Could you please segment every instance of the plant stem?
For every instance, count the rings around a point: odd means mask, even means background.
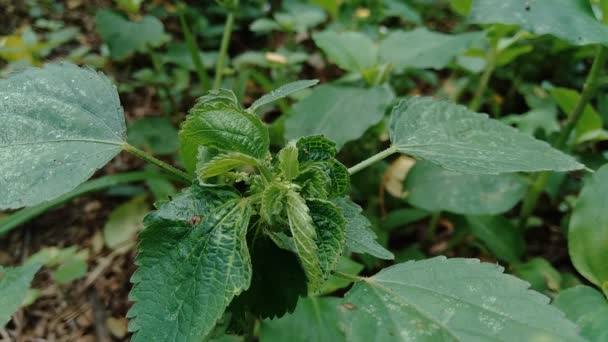
[[[359,163],[348,169],[349,174],[354,174],[364,169],[381,160],[386,158],[391,155],[397,152],[396,146],[391,146],[385,150],[380,152],[373,156]]]
[[[427,229],[427,240],[431,241],[432,242],[434,240],[437,226],[440,218],[441,216],[441,211],[438,211],[433,213],[429,222],[429,225]]]
[[[575,107],[572,112],[568,117],[554,145],[555,148],[563,150],[567,145],[568,140],[574,129],[578,121],[582,116],[587,105],[595,93],[602,70],[608,56],[608,49],[602,46],[598,46],[594,60],[582,90],[581,95]],[[547,183],[550,173],[546,171],[538,174],[533,178],[533,181],[524,199],[520,213],[520,220],[519,224],[520,228],[524,228],[528,219],[536,207],[539,198]]]
[[[192,60],[195,66],[196,71],[203,88],[203,90],[212,88],[200,54],[200,50],[192,33],[188,25],[183,11],[180,11],[179,16],[180,23],[183,33],[191,55]]]
[[[358,276],[345,273],[335,270],[333,272],[334,275],[339,277],[350,281],[357,282],[364,280],[366,278]]]
[[[128,152],[139,158],[144,160],[160,168],[166,172],[179,178],[189,183],[192,182],[193,178],[192,176],[158,159],[135,147],[125,142],[122,146],[124,151]]]
[[[485,67],[480,79],[473,98],[469,104],[469,108],[474,111],[477,112],[481,106],[484,95],[487,89],[488,84],[491,77],[495,68],[496,60],[496,56],[497,52],[495,47],[493,47],[488,56]]]
[[[223,73],[225,65],[225,61],[227,56],[227,52],[229,45],[234,22],[234,18],[235,16],[233,11],[230,11],[227,17],[222,38],[218,59],[216,64],[215,75],[213,86],[213,90],[218,90],[222,84]]]

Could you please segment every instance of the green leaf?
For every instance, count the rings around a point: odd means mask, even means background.
[[[358,139],[369,128],[377,123],[383,118],[386,108],[393,99],[393,94],[388,88],[380,87],[365,89],[353,87],[330,85],[323,85],[313,89],[311,94],[296,104],[285,122],[285,135],[288,140],[316,134],[321,134],[335,142],[339,150],[346,142]]]
[[[35,274],[40,268],[40,264],[33,263],[18,267],[4,267],[0,266],[0,328],[4,328],[6,324],[10,321],[11,317],[18,309],[23,302],[30,287],[30,284]]]
[[[505,212],[514,207],[523,197],[527,189],[527,183],[523,178],[516,174],[485,175],[479,174],[468,174],[450,171],[426,161],[418,161],[408,173],[404,185],[404,191],[408,194],[406,200],[415,207],[424,209],[431,212],[446,211],[459,214],[474,215],[493,215]]]
[[[605,292],[608,293],[608,258],[608,250],[605,245],[608,240],[608,203],[605,196],[608,191],[608,165],[604,165],[594,173],[592,177],[586,181],[572,214],[569,225],[568,240],[569,254],[576,269],[586,278]]]
[[[480,24],[497,23],[512,25],[518,25],[534,34],[550,34],[569,42],[574,45],[603,44],[608,44],[608,28],[600,23],[594,16],[588,0],[554,0],[550,1],[512,0],[507,1],[499,0],[473,0],[473,5],[469,18],[471,22]]]
[[[315,199],[305,202],[309,208],[311,217],[317,233],[316,244],[317,246],[323,282],[327,280],[336,267],[345,245],[345,227],[347,223],[340,210],[332,203],[328,201]]]
[[[319,294],[322,295],[326,294],[330,294],[338,290],[346,287],[350,285],[353,281],[345,278],[334,275],[331,275],[325,283],[322,288]],[[357,275],[365,268],[364,265],[354,261],[348,257],[342,256],[339,261],[336,267],[336,271],[355,276]]]
[[[577,286],[560,292],[554,300],[553,304],[565,313],[567,318],[576,323],[581,330],[582,335],[591,341],[604,341],[608,340],[608,303],[605,297],[601,293],[590,287],[586,286]]]
[[[124,246],[125,243],[135,238],[137,232],[143,228],[143,220],[149,210],[145,195],[140,195],[119,206],[111,212],[103,229],[103,235],[105,243],[109,248],[114,249]]]
[[[50,64],[41,69],[29,69],[0,81],[0,132],[0,158],[2,165],[0,172],[0,210],[34,205],[54,198],[68,192],[87,179],[97,170],[119,153],[124,143],[125,125],[123,113],[116,89],[106,77],[89,69],[83,69],[71,64]]]
[[[462,15],[466,15],[470,12],[472,5],[472,0],[450,0],[450,4],[453,10]]]
[[[179,146],[178,131],[167,118],[159,117],[145,117],[129,125],[128,130],[128,142],[134,146],[144,150],[148,150],[157,155],[170,155],[178,151]]]
[[[224,174],[235,169],[248,165],[255,166],[259,164],[258,160],[242,153],[234,152],[229,152],[231,153],[220,154],[214,157],[203,165],[197,172],[200,179],[203,180],[212,177]]]
[[[412,97],[401,102],[393,108],[389,131],[393,148],[402,153],[427,160],[451,171],[478,174],[494,174],[514,172],[530,172],[550,170],[555,171],[571,171],[585,167],[569,156],[551,147],[545,142],[537,140],[495,120],[489,119],[487,115],[475,113],[463,106],[427,97]]]
[[[608,140],[608,133],[603,128],[602,118],[592,106],[588,104],[585,108],[575,127],[575,143],[581,143],[596,140]],[[575,90],[564,88],[553,88],[550,92],[552,97],[557,103],[562,111],[568,115],[572,113],[580,99],[580,94]]]
[[[513,274],[531,284],[531,288],[538,291],[550,293],[554,293],[559,291],[561,286],[562,280],[561,275],[546,259],[540,258],[534,258],[524,263],[516,264],[511,266]]]
[[[284,185],[277,183],[272,183],[265,187],[262,196],[260,210],[260,216],[268,223],[272,225],[280,222],[279,219],[282,215],[286,206],[285,207],[287,193],[287,189]]]
[[[347,341],[402,341],[406,340],[437,341],[525,341],[536,340],[559,341],[582,341],[577,332],[576,326],[564,318],[561,312],[548,304],[549,298],[527,289],[529,285],[516,278],[502,273],[503,268],[493,264],[482,263],[474,259],[447,259],[443,256],[421,261],[403,263],[383,270],[374,276],[357,283],[345,296],[344,305],[353,309],[344,311],[344,324]]]
[[[514,263],[518,262],[525,252],[526,244],[520,230],[507,219],[502,216],[467,216],[466,221],[474,236],[483,242],[483,243],[492,253],[497,259],[510,263]]]
[[[300,162],[328,160],[334,158],[337,153],[335,143],[321,135],[315,135],[299,138],[296,144],[299,151],[298,158]]]
[[[282,86],[265,95],[258,99],[249,107],[248,112],[254,112],[261,107],[272,102],[276,101],[280,99],[288,96],[291,94],[318,84],[319,80],[301,80],[289,83]]]
[[[238,105],[235,95],[231,91],[223,89],[218,91],[211,91],[199,99],[181,128],[180,135],[180,140],[182,151],[182,157],[187,164],[195,160],[198,153],[198,146],[203,146],[229,152],[237,152],[251,156],[258,159],[263,159],[268,152],[269,144],[269,134],[267,128],[256,115],[247,112]]]
[[[389,34],[380,44],[380,57],[385,61],[393,65],[396,69],[401,70],[408,68],[423,68],[442,69],[448,65],[461,53],[471,46],[473,42],[481,40],[485,37],[485,33],[481,32],[473,32],[458,34],[446,34],[430,31],[425,28],[418,28],[411,31],[395,31]]]
[[[199,341],[209,333],[234,297],[249,287],[252,273],[249,253],[245,236],[251,214],[250,205],[227,187],[196,187],[188,190],[177,196],[176,200],[163,204],[159,210],[147,216],[145,222],[146,227],[140,235],[139,254],[135,262],[139,267],[131,279],[134,285],[129,298],[135,302],[127,314],[130,318],[129,331],[134,332],[133,341],[166,340]]]
[[[68,259],[64,261],[52,272],[52,276],[53,280],[60,284],[68,284],[73,281],[79,279],[83,277],[87,274],[88,266],[88,262],[89,250],[82,250],[72,255]]]
[[[371,223],[366,217],[362,215],[362,208],[347,198],[339,198],[334,201],[339,207],[347,222],[346,229],[346,245],[349,250],[353,252],[363,254],[365,253],[381,259],[390,260],[394,259],[394,255],[376,241],[377,236],[371,227]]]
[[[324,31],[313,34],[313,39],[318,47],[323,50],[330,60],[343,69],[354,72],[363,72],[376,66],[378,62],[378,57],[377,46],[369,37],[362,33],[358,32],[346,32]]]
[[[333,159],[325,163],[329,164],[329,170],[328,174],[331,180],[331,187],[329,193],[329,198],[331,199],[348,194],[350,190],[350,176],[347,168],[337,160]]]
[[[323,282],[323,275],[319,258],[319,254],[316,242],[317,238],[317,233],[307,206],[303,198],[292,190],[287,192],[286,208],[292,237],[303,269],[308,279],[308,291],[314,293],[319,289]]]
[[[342,320],[342,311],[340,303],[340,299],[327,297],[323,298],[313,298],[301,299],[293,313],[279,319],[267,320],[262,321],[260,329],[260,342],[281,342],[285,341],[298,342],[314,342],[333,341],[337,342],[345,340],[343,330],[339,327]]]
[[[134,22],[111,10],[101,9],[96,12],[95,19],[95,25],[97,31],[103,40],[108,45],[112,59],[123,59],[130,56],[136,52],[145,53],[152,47],[158,47],[167,41],[169,37],[165,32],[161,21],[152,16],[144,16],[142,20],[138,22]]]
[[[297,147],[293,145],[289,145],[284,148],[278,153],[279,167],[284,178],[289,181],[295,178],[299,175],[299,165],[298,156],[299,152]]]

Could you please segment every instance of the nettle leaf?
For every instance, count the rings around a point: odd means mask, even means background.
[[[427,160],[451,171],[476,174],[495,174],[515,172],[530,172],[550,170],[555,171],[570,171],[584,168],[584,166],[569,156],[553,148],[545,142],[537,140],[511,127],[489,118],[484,114],[475,113],[463,106],[442,100],[436,100],[429,97],[412,97],[401,102],[393,108],[389,131],[393,148],[402,153]]]
[[[350,176],[347,168],[337,160],[333,159],[327,162],[329,169],[328,174],[331,180],[331,186],[329,194],[329,198],[332,199],[337,197],[346,195],[350,190]]]
[[[159,211],[150,213],[145,220],[145,228],[140,235],[139,254],[135,262],[139,267],[131,279],[134,285],[129,298],[135,302],[128,314],[130,318],[129,331],[134,332],[133,341],[169,340],[198,341],[209,333],[234,297],[249,287],[252,273],[252,268],[246,240],[246,235],[251,213],[249,204],[228,187],[196,187],[185,191],[176,198],[176,202],[170,202],[162,205]]]
[[[248,111],[254,112],[261,107],[265,105],[286,97],[294,93],[299,91],[313,86],[319,83],[319,80],[313,79],[315,80],[301,80],[289,83],[282,86],[259,98],[249,107]]]
[[[30,287],[30,285],[35,275],[41,266],[39,263],[32,263],[17,267],[4,267],[0,266],[0,329],[3,329],[10,320],[12,315],[17,311],[22,304]]]
[[[305,198],[313,198],[328,199],[330,194],[332,180],[328,172],[332,169],[327,168],[327,164],[317,163],[306,163],[301,169],[300,175],[294,180],[295,183],[301,186],[301,195]]]
[[[514,277],[502,273],[504,269],[494,264],[482,263],[474,259],[447,259],[443,256],[431,259],[400,264],[384,269],[377,274],[358,283],[345,295],[344,306],[350,310],[343,310],[344,324],[347,341],[401,341],[405,340],[450,341],[492,340],[513,341],[545,340],[552,341],[582,341],[574,324],[565,319],[560,311],[548,304],[549,298],[528,289],[528,284]]]
[[[260,210],[260,215],[267,223],[274,224],[279,222],[278,220],[281,216],[284,211],[285,207],[287,192],[287,188],[281,184],[276,183],[272,183],[264,188],[262,195]]]
[[[320,134],[335,142],[339,150],[346,142],[358,139],[367,129],[376,124],[383,118],[386,108],[393,99],[394,95],[390,89],[383,87],[377,87],[365,89],[355,87],[331,85],[322,85],[314,89],[312,93],[296,104],[285,122],[285,137],[289,140],[311,135]]]
[[[258,160],[250,156],[236,152],[229,152],[231,153],[220,154],[214,157],[200,168],[197,172],[199,176],[202,180],[212,177],[224,174],[235,169],[248,165],[255,166],[259,164]]]
[[[362,215],[362,208],[348,198],[342,197],[334,201],[341,211],[347,222],[346,229],[346,245],[349,250],[353,252],[363,254],[365,253],[381,259],[390,260],[394,259],[394,255],[376,241],[377,236],[371,227],[371,223],[366,217]]]
[[[0,210],[34,205],[54,198],[68,192],[84,181],[121,151],[126,130],[123,112],[116,89],[106,77],[92,70],[80,68],[71,64],[50,64],[41,69],[33,68],[14,74],[9,78],[0,81],[0,158],[2,165],[0,172]]]
[[[471,46],[471,44],[484,38],[485,32],[473,32],[458,34],[446,34],[430,31],[425,28],[419,28],[411,31],[396,31],[389,34],[380,44],[380,55],[383,60],[390,63],[396,68],[400,70],[406,68],[423,68],[442,69],[452,62],[458,55]]]
[[[309,208],[311,217],[313,221],[317,234],[316,242],[319,256],[319,261],[321,268],[323,281],[327,280],[337,264],[344,249],[345,239],[345,231],[346,221],[339,209],[333,203],[322,200],[309,200],[306,203]]]
[[[283,176],[286,180],[291,180],[295,178],[299,175],[299,167],[298,154],[299,152],[296,146],[289,145],[284,148],[278,153],[279,167]]]
[[[299,138],[296,145],[299,151],[298,158],[300,162],[327,160],[334,158],[337,153],[335,143],[321,135],[315,135]]]
[[[592,177],[586,181],[572,214],[569,225],[568,240],[569,253],[575,267],[584,277],[607,293],[608,293],[608,258],[608,250],[605,245],[608,240],[608,202],[606,202],[606,194],[608,190],[608,165],[604,165],[594,173]]]
[[[259,159],[264,159],[268,151],[269,145],[269,136],[268,129],[257,116],[242,109],[238,103],[233,92],[223,89],[218,91],[211,91],[201,97],[191,110],[188,117],[182,126],[180,132],[181,154],[185,164],[192,166],[196,164],[196,158],[198,154],[198,147],[202,146],[228,152],[238,152]]]
[[[414,206],[431,212],[446,211],[459,214],[474,215],[494,215],[508,211],[520,201],[525,194],[528,184],[523,178],[516,174],[485,175],[477,174],[466,174],[447,170],[427,161],[418,161],[408,173],[404,185],[404,191],[408,194],[406,200]]]
[[[601,44],[608,45],[608,27],[599,22],[594,15],[588,0],[560,0],[546,1],[514,0],[507,1],[499,0],[473,0],[472,7],[469,18],[471,22],[480,24],[497,23],[519,25],[524,29],[535,34],[550,34],[576,45]]]
[[[605,297],[601,293],[590,287],[586,286],[577,286],[560,292],[552,304],[565,313],[567,318],[574,322],[580,327],[582,335],[591,341],[604,341],[608,340],[608,302]]]
[[[313,39],[318,47],[323,50],[334,63],[345,70],[355,72],[361,72],[375,67],[378,62],[377,50],[377,46],[369,37],[362,33],[358,32],[346,32],[324,31],[313,34]]]
[[[136,52],[144,53],[148,51],[150,47],[157,47],[169,40],[169,36],[165,33],[163,25],[161,21],[155,17],[151,16],[144,16],[141,21],[135,22],[114,11],[106,9],[97,10],[95,17],[95,25],[97,31],[108,46],[111,55],[113,59],[123,59],[130,56]]]
[[[467,216],[466,221],[472,233],[477,238],[490,250],[495,257],[509,263],[517,263],[525,253],[526,245],[522,232],[506,218],[502,216]]]

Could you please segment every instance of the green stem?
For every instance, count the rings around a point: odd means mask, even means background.
[[[474,111],[477,112],[481,106],[483,99],[485,93],[491,77],[495,68],[496,60],[496,48],[494,47],[489,54],[484,71],[482,74],[475,92],[474,96],[469,105],[469,108]]]
[[[200,54],[200,50],[192,33],[188,25],[183,11],[180,11],[179,16],[180,24],[189,50],[191,55],[192,60],[195,66],[196,71],[203,88],[203,90],[211,88],[211,84],[204,66],[204,64]]]
[[[72,199],[88,193],[98,191],[122,184],[144,181],[153,178],[165,178],[166,176],[156,172],[131,172],[127,173],[106,176],[85,182],[69,192],[54,199],[47,201],[35,206],[22,209],[12,214],[4,219],[0,219],[0,237],[13,229],[29,221],[50,209],[58,206]]]
[[[348,169],[349,174],[354,174],[364,169],[381,160],[386,158],[391,155],[397,152],[396,146],[392,146],[387,149],[378,153],[375,155],[359,163]]]
[[[332,273],[336,276],[350,281],[357,282],[365,280],[365,278],[363,277],[358,276],[345,273],[336,270]]]
[[[567,145],[568,140],[572,133],[578,121],[582,116],[587,105],[595,93],[602,70],[608,56],[608,48],[599,45],[594,60],[582,90],[581,95],[575,107],[566,120],[565,124],[558,137],[554,145],[558,149],[564,149]],[[548,172],[543,172],[536,175],[524,199],[520,213],[520,227],[524,228],[528,219],[536,208],[538,200],[547,183],[550,173]]]
[[[192,182],[193,178],[192,176],[158,159],[135,147],[125,142],[122,146],[124,151],[128,152],[139,158],[144,160],[160,168],[166,172],[179,178],[189,183]]]
[[[225,66],[225,62],[229,45],[235,17],[234,12],[230,11],[227,17],[222,38],[218,59],[216,64],[215,75],[213,86],[213,90],[217,90],[221,87],[222,83],[223,74]]]
[[[427,231],[427,240],[429,241],[433,241],[435,237],[437,225],[441,216],[441,211],[437,211],[432,214]]]

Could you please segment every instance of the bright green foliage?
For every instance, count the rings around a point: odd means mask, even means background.
[[[481,241],[498,259],[512,264],[518,262],[525,252],[525,241],[520,231],[507,219],[502,216],[467,216],[466,221],[469,228],[475,237]]]
[[[404,190],[407,194],[406,200],[414,206],[431,212],[446,211],[461,214],[472,215],[499,214],[507,211],[517,204],[524,195],[527,188],[527,183],[521,176],[514,174],[488,175],[476,174],[468,174],[450,171],[426,161],[419,161],[408,173],[404,186]]]
[[[604,296],[599,292],[592,288],[587,286],[577,286],[561,292],[555,299],[553,304],[565,313],[567,318],[579,326],[582,335],[590,341],[604,341],[608,340],[608,302]]]
[[[608,27],[602,24],[595,18],[588,0],[554,0],[550,1],[532,0],[474,0],[469,18],[472,23],[497,23],[519,25],[524,29],[535,34],[550,34],[567,41],[573,45],[608,44]]]
[[[516,278],[502,273],[503,269],[499,266],[472,259],[449,259],[438,257],[431,259],[400,264],[383,270],[374,276],[358,283],[345,295],[343,317],[347,341],[398,341],[409,340],[442,341],[496,340],[513,341],[545,340],[552,341],[582,341],[575,326],[564,318],[563,314],[550,305],[547,297],[528,290],[528,284]]]
[[[318,84],[319,80],[301,80],[286,84],[259,98],[249,107],[248,111],[254,112],[261,107],[267,104],[271,103],[280,99],[288,96],[291,94]]]
[[[107,220],[103,228],[103,236],[106,246],[112,249],[116,249],[124,246],[124,244],[133,239],[137,233],[143,226],[142,222],[149,210],[145,195],[140,195],[122,204],[112,211]]]
[[[139,254],[135,263],[140,267],[131,279],[135,284],[129,296],[135,303],[127,315],[131,318],[129,330],[134,332],[133,341],[166,340],[181,340],[190,341],[199,340],[209,333],[234,297],[249,287],[252,273],[251,262],[245,237],[251,214],[250,204],[227,187],[202,187],[184,191],[176,200],[165,204],[157,211],[150,214],[145,220],[146,227],[140,235]]]
[[[371,228],[371,224],[367,218],[361,214],[362,209],[358,205],[347,198],[339,198],[334,201],[342,212],[347,222],[346,229],[346,245],[349,250],[356,253],[365,253],[383,259],[389,260],[394,259],[394,255],[382,246],[376,240],[377,236]]]
[[[347,142],[359,138],[367,129],[381,120],[387,107],[393,99],[392,91],[384,87],[377,87],[365,89],[346,86],[328,85],[322,85],[314,89],[311,94],[296,104],[285,122],[285,135],[288,140],[309,135],[321,134],[333,141],[340,148]]]
[[[606,202],[606,194],[608,190],[608,166],[605,165],[597,171],[593,175],[585,184],[574,209],[570,221],[568,235],[569,251],[573,264],[582,275],[605,292],[608,293],[608,256],[608,250],[606,244],[608,240],[608,202]]]
[[[0,266],[0,293],[2,294],[0,297],[0,329],[3,329],[10,319],[13,314],[20,306],[23,302],[35,274],[40,268],[40,264],[34,263],[18,267],[4,267]]]
[[[597,140],[608,140],[608,132],[603,129],[603,124],[601,116],[599,115],[591,105],[587,105],[584,110],[582,115],[577,122],[575,129],[575,143],[580,143]],[[555,88],[550,91],[552,96],[564,113],[568,115],[573,112],[580,99],[580,94],[575,90],[564,88]]]
[[[380,56],[382,60],[391,64],[395,68],[399,70],[406,68],[423,68],[442,69],[453,61],[458,55],[471,46],[471,44],[484,38],[485,34],[482,32],[475,32],[452,35],[429,31],[425,28],[419,28],[412,31],[395,31],[388,35],[381,43],[379,49]]]
[[[43,248],[31,256],[26,260],[25,265],[31,265],[36,264],[45,266],[51,271],[51,275],[54,281],[60,284],[67,284],[86,275],[88,267],[87,261],[89,256],[89,249],[78,250],[76,246],[63,248],[53,247],[47,247]]]
[[[362,72],[374,68],[378,62],[377,59],[377,53],[378,49],[374,42],[364,34],[359,32],[346,32],[325,31],[313,34],[314,41],[328,56],[336,65],[348,71],[355,72]]]
[[[0,209],[15,208],[34,205],[54,198],[68,192],[84,181],[121,151],[121,146],[124,142],[125,126],[122,108],[115,88],[106,77],[91,70],[80,68],[70,64],[51,64],[41,69],[29,69],[0,81],[0,146],[0,158],[2,165],[0,172]]]
[[[472,5],[472,0],[450,0],[450,4],[452,8],[453,9],[458,13],[463,15],[467,15],[471,9]]]
[[[316,243],[318,250],[319,262],[322,274],[323,282],[329,278],[331,272],[335,269],[344,248],[345,240],[345,231],[346,221],[341,212],[332,202],[316,199],[311,200],[306,203],[310,211],[310,215],[316,229],[317,234]]]
[[[258,165],[258,160],[247,155],[237,152],[231,152],[227,153],[223,153],[216,156],[206,163],[198,170],[197,170],[199,178],[202,180],[227,173],[233,170],[247,165],[254,166]]]
[[[96,29],[109,48],[112,58],[117,59],[123,59],[128,57],[137,52],[143,53],[147,52],[150,47],[158,47],[167,41],[169,37],[165,33],[162,23],[156,17],[150,16],[144,16],[142,20],[138,22],[132,21],[118,13],[111,10],[103,9],[96,12],[95,21]]]
[[[552,148],[545,142],[537,140],[495,120],[489,119],[486,115],[475,113],[463,106],[427,97],[413,97],[399,103],[393,110],[389,130],[391,140],[395,149],[399,152],[430,161],[452,171],[476,174],[494,174],[514,172],[530,172],[547,170],[564,171],[580,169],[585,167],[569,156]]]
[[[289,145],[284,148],[278,153],[279,167],[284,178],[285,179],[291,181],[299,175],[299,165],[298,156],[299,152],[297,147],[294,145]]]
[[[152,152],[157,155],[168,155],[176,152],[179,148],[178,131],[167,118],[159,117],[147,117],[136,121],[128,126],[128,142],[132,145],[141,149]]]

